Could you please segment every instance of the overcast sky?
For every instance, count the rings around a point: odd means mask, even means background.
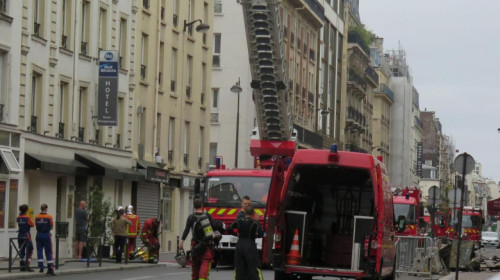
[[[415,87],[420,95],[420,110],[435,111],[442,124],[444,133],[452,137],[460,153],[466,152],[472,155],[476,161],[482,163],[483,177],[500,181],[500,135],[497,130],[500,126],[500,42],[500,21],[497,16],[500,9],[500,0],[360,0],[360,17],[367,29],[384,38],[384,50],[398,49],[400,45],[406,52],[406,60],[410,67]]]

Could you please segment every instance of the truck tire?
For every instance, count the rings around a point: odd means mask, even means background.
[[[279,270],[275,270],[274,273],[274,280],[291,280],[290,275],[285,273],[284,271]]]

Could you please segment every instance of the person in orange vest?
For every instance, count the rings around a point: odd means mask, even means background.
[[[158,236],[159,235],[160,219],[156,218],[150,218],[144,222],[141,233],[141,239],[143,243],[147,246],[148,250],[148,257],[149,255],[148,262],[151,263],[155,263],[158,255],[160,246]]]
[[[138,233],[140,225],[140,220],[138,215],[133,213],[133,209],[134,210],[132,205],[128,205],[126,208],[126,214],[123,216],[128,219],[132,224],[127,227],[128,244],[128,248],[129,258],[133,253],[134,255],[136,244],[136,240]]]

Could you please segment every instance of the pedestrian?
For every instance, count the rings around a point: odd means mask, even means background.
[[[22,204],[19,208],[20,213],[17,218],[18,230],[18,241],[20,261],[20,270],[23,271],[33,272],[34,270],[30,268],[31,259],[33,251],[33,245],[31,236],[30,231],[31,227],[34,227],[34,224],[30,216],[26,215],[29,208],[27,204]]]
[[[81,259],[82,257],[83,248],[85,244],[87,236],[87,228],[89,216],[88,212],[86,209],[86,202],[82,200],[79,204],[79,207],[75,209],[74,217],[75,217],[75,259]]]
[[[253,219],[254,209],[253,205],[247,205],[244,209],[245,213],[245,217],[234,222],[230,227],[233,230],[238,230],[238,240],[235,252],[235,280],[263,280],[260,268],[260,262],[256,244],[254,239],[263,237],[263,230],[258,221]]]
[[[214,235],[212,227],[213,223],[211,215],[203,211],[202,206],[202,200],[198,198],[193,199],[194,213],[188,216],[183,234],[179,244],[179,249],[183,250],[184,241],[187,237],[190,231],[192,231],[191,249],[192,263],[192,270],[191,279],[194,280],[209,280],[209,271],[214,260],[213,245],[213,239]]]
[[[127,239],[127,226],[131,225],[131,223],[128,219],[123,216],[125,212],[123,206],[117,206],[116,216],[111,222],[111,229],[114,236],[114,250],[116,253],[116,263],[121,263],[122,259],[122,252],[124,252],[125,246]]]
[[[140,220],[138,215],[134,213],[134,209],[132,205],[128,205],[126,208],[126,213],[124,216],[132,223],[127,227],[128,245],[127,251],[130,259],[130,257],[135,252],[136,240],[140,225]]]
[[[245,217],[245,214],[244,210],[246,206],[251,205],[251,200],[249,196],[243,196],[241,203],[241,208],[237,215],[236,220],[238,220]]]
[[[47,213],[48,205],[44,203],[41,206],[41,211],[35,218],[35,222],[37,233],[36,238],[37,252],[39,272],[44,273],[43,254],[45,250],[45,254],[47,262],[47,275],[55,275],[54,271],[53,256],[52,248],[51,235],[50,231],[52,230],[54,224],[53,221],[53,217]]]
[[[147,246],[148,250],[148,263],[155,263],[159,253],[160,246],[158,237],[159,235],[160,219],[156,218],[150,218],[145,221],[142,228],[141,233],[141,239],[143,243]]]

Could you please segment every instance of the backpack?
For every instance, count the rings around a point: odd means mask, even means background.
[[[208,217],[206,213],[204,212],[200,214],[202,215],[197,215],[193,214],[193,215],[196,219],[196,220],[193,226],[193,238],[195,241],[205,243],[212,239],[213,239],[213,230]]]

